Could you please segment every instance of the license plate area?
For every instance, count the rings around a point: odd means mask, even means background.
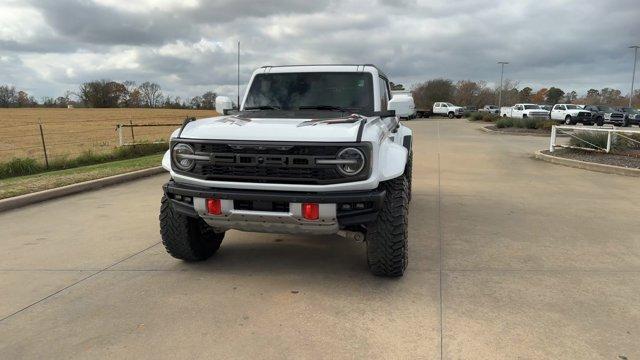
[[[290,212],[289,202],[273,201],[267,201],[245,200],[233,200],[234,210],[260,211],[271,212]]]

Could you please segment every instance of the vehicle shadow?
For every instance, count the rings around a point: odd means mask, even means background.
[[[328,274],[358,273],[363,275],[370,276],[366,263],[366,248],[365,244],[348,240],[336,235],[322,236],[300,236],[233,232],[229,238],[224,241],[219,250],[213,257],[204,262],[195,264],[181,264],[180,267],[187,267],[191,270],[220,273],[247,274],[267,273],[272,274],[296,274],[303,273]]]

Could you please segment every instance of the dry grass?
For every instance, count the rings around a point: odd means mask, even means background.
[[[185,117],[192,116],[199,118],[215,116],[216,112],[212,110],[152,109],[66,109],[26,108],[28,109],[0,109],[0,163],[15,157],[31,157],[43,162],[43,153],[38,124],[42,122],[49,159],[77,156],[88,149],[99,153],[113,150],[117,143],[118,135],[115,129],[117,124],[124,123],[144,124],[148,123],[163,124],[181,124]],[[149,141],[166,140],[170,134],[177,126],[165,127],[135,127],[134,132],[136,141]],[[125,141],[131,141],[131,128],[125,128]]]

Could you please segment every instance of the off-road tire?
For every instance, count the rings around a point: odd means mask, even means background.
[[[408,202],[411,202],[412,190],[412,172],[413,154],[411,150],[408,154],[407,163],[406,163],[404,175],[407,180],[407,185],[408,193],[407,191]]]
[[[160,222],[160,232],[163,244],[167,252],[175,258],[190,262],[206,260],[212,256],[219,248],[224,236],[224,232],[217,233],[200,218],[193,218],[180,214],[174,210],[169,199],[163,196],[161,202],[160,214],[159,218]]]
[[[383,207],[379,212],[376,221],[368,226],[366,238],[367,248],[367,260],[370,271],[376,276],[395,277],[402,276],[408,264],[408,188],[406,176],[399,177],[380,184],[386,192]]]

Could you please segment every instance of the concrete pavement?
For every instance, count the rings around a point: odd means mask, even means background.
[[[42,203],[0,214],[0,358],[258,358],[366,358],[375,359],[506,358],[640,358],[640,237],[637,232],[640,197],[637,179],[558,166],[531,159],[531,152],[546,146],[546,138],[483,134],[465,120],[427,119],[408,122],[415,132],[414,183],[410,223],[410,266],[404,278],[397,280],[374,278],[366,270],[364,246],[335,237],[307,237],[229,232],[219,253],[203,264],[185,264],[170,257],[159,243],[157,213],[164,175]]]

